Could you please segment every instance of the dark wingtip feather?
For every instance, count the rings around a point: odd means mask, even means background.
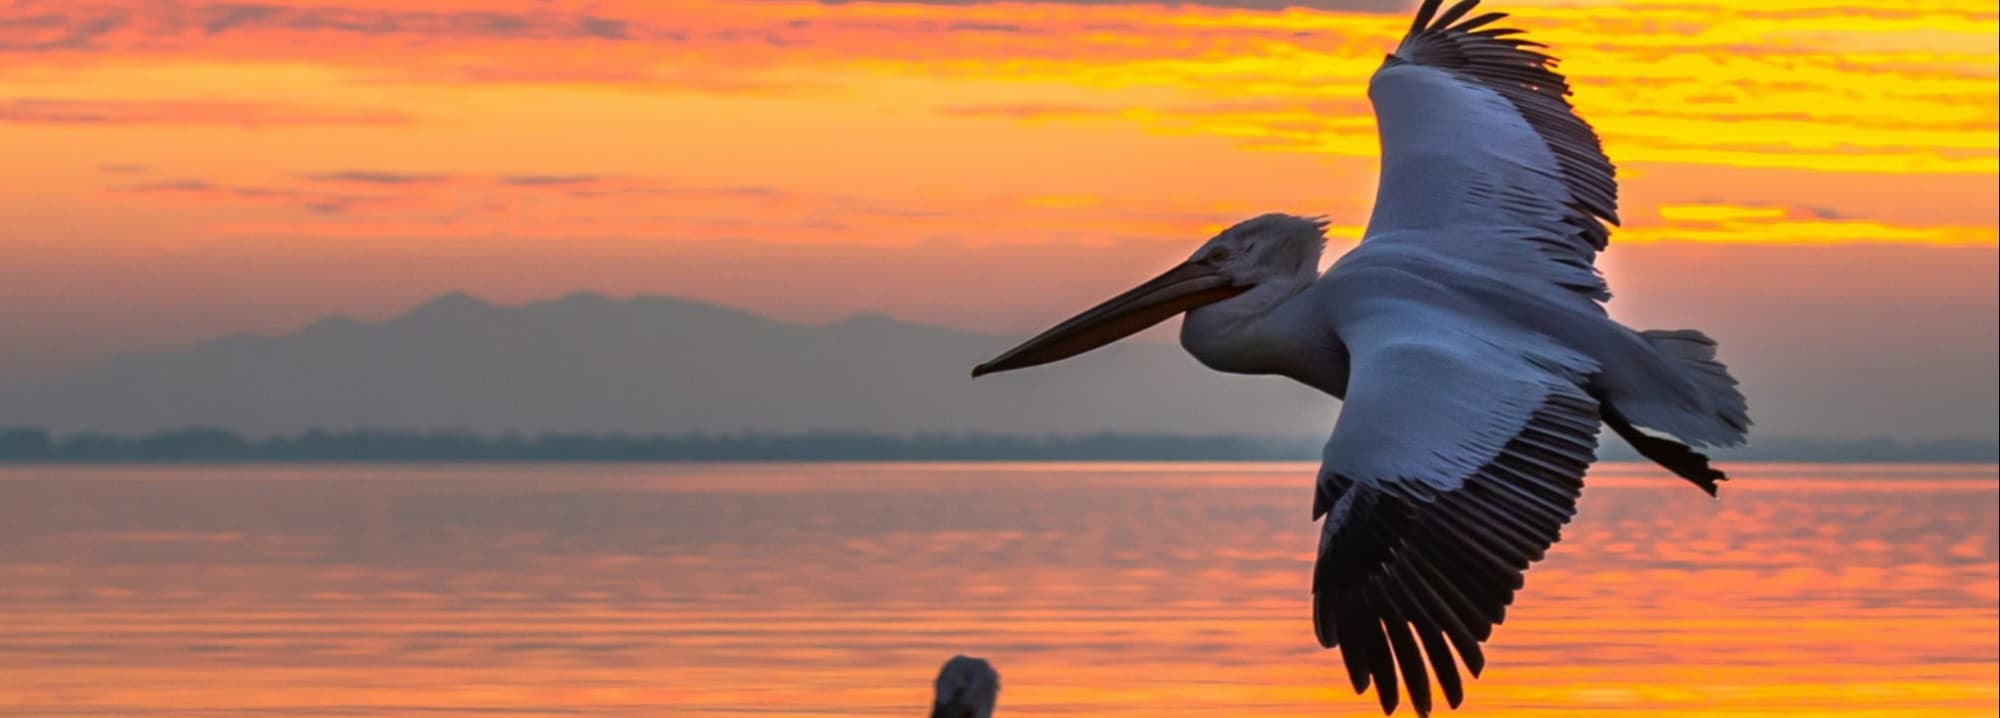
[[[1463,17],[1479,5],[1480,0],[1463,0],[1453,6],[1435,20],[1431,26],[1435,29],[1445,29],[1450,27],[1452,23]]]
[[[1442,0],[1424,0],[1417,13],[1408,34],[1413,36],[1429,28],[1432,21],[1442,3]]]
[[[1460,24],[1456,29],[1462,32],[1469,32],[1509,16],[1506,12],[1491,12],[1479,16]]]
[[[1315,635],[1322,648],[1331,649],[1339,646],[1339,634],[1330,607],[1325,605],[1326,601],[1323,596],[1315,596],[1312,616]]]
[[[1367,616],[1359,636],[1350,635],[1350,646],[1366,645],[1366,662],[1381,706],[1386,714],[1392,714],[1400,703],[1400,689],[1396,673],[1396,660],[1392,653],[1383,623],[1372,616]],[[1361,614],[1365,612],[1357,610],[1353,613]]]
[[[1356,611],[1335,611],[1335,616],[1348,618],[1339,630],[1346,639],[1341,648],[1342,659],[1349,674],[1350,683],[1357,695],[1365,693],[1369,686],[1373,675],[1369,653],[1369,642],[1362,634],[1366,626],[1356,621]]]
[[[1424,652],[1429,660],[1438,685],[1449,706],[1454,709],[1460,706],[1463,699],[1463,686],[1445,638],[1438,631],[1418,629],[1417,633],[1423,645]]]
[[[1430,688],[1424,661],[1411,634],[1408,624],[1392,617],[1385,625],[1396,664],[1399,668],[1410,704],[1420,718],[1428,715],[1432,708]]]

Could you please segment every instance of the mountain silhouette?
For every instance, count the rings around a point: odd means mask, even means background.
[[[391,320],[368,323],[334,316],[283,336],[230,336],[176,351],[125,355],[51,381],[12,389],[0,398],[0,425],[39,425],[55,431],[145,432],[191,426],[217,427],[254,435],[362,427],[405,430],[647,432],[809,431],[1070,433],[1106,431],[1310,436],[1328,431],[1337,403],[1280,378],[1219,375],[1207,370],[1169,343],[1128,342],[1048,368],[970,379],[968,370],[1023,338],[971,333],[866,314],[822,326],[782,322],[713,304],[660,296],[617,299],[587,292],[521,305],[497,305],[457,291],[434,298]]]

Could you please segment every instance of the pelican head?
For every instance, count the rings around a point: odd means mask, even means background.
[[[931,718],[991,718],[994,712],[999,688],[999,676],[986,660],[957,654],[943,665],[935,682],[935,696]]]
[[[1148,328],[1179,314],[1214,305],[1261,313],[1294,294],[1317,277],[1326,224],[1323,219],[1273,213],[1239,222],[1207,241],[1184,262],[1158,276],[1069,319],[972,370],[972,377],[1055,362],[1099,348]]]

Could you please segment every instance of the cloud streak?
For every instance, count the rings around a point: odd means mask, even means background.
[[[16,98],[0,100],[0,123],[52,125],[125,125],[190,126],[194,125],[256,127],[348,125],[392,125],[409,123],[412,119],[404,113],[380,109],[354,109],[251,102],[196,100],[151,100]]]
[[[0,52],[51,52],[118,49],[161,40],[196,40],[230,35],[279,32],[307,35],[350,35],[509,40],[532,39],[578,39],[613,41],[672,39],[673,32],[642,32],[627,20],[585,13],[562,13],[527,5],[518,10],[439,12],[398,9],[393,4],[380,7],[274,3],[123,2],[83,5],[25,0],[0,9]]]
[[[564,175],[531,174],[527,175],[504,175],[499,178],[500,184],[523,187],[571,187],[597,184],[605,180],[603,176],[586,174]]]
[[[409,35],[505,39],[566,38],[620,41],[635,39],[630,21],[589,14],[545,11],[472,11],[450,12],[403,11],[373,8],[310,6],[276,4],[220,3],[194,6],[191,20],[161,22],[167,32],[182,30],[189,25],[206,35],[265,30],[282,30],[309,33],[329,32],[374,35]]]
[[[430,185],[446,183],[452,180],[451,175],[432,173],[414,173],[371,170],[345,170],[332,172],[304,174],[304,178],[313,182],[339,184],[380,185]]]

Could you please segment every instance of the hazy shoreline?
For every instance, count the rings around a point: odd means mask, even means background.
[[[215,463],[483,463],[982,461],[1009,462],[1073,461],[1317,461],[1324,438],[1115,433],[1033,436],[993,434],[934,434],[900,435],[857,432],[829,432],[647,435],[571,433],[501,434],[380,430],[314,431],[272,437],[248,437],[222,429],[190,429],[135,435],[81,433],[59,436],[38,428],[0,429],[0,464]],[[2000,460],[2000,442],[1974,439],[1900,442],[1888,439],[1832,440],[1773,438],[1738,449],[1712,452],[1719,460],[1822,463],[1993,463]],[[1598,453],[1603,461],[1627,461],[1639,458],[1625,444],[1607,435]]]

